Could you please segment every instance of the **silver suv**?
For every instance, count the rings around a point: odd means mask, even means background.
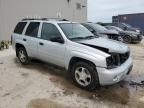
[[[120,42],[104,38],[94,36],[91,32],[86,29],[85,27],[78,23],[67,21],[54,20],[46,19],[24,19],[18,23],[12,35],[12,43],[13,47],[16,51],[16,55],[19,59],[21,63],[25,65],[29,63],[31,58],[37,59],[65,68],[69,73],[72,78],[76,83],[78,85],[83,88],[90,90],[95,89],[99,85],[108,85],[116,83],[122,80],[125,75],[129,74],[132,68],[132,59],[129,47],[127,45]]]

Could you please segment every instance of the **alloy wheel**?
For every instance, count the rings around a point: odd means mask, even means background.
[[[86,68],[82,67],[77,67],[75,71],[75,78],[78,84],[80,84],[80,85],[85,87],[89,85],[91,82],[91,80],[92,78],[90,73]]]
[[[26,55],[23,50],[20,50],[19,53],[19,57],[20,61],[24,63],[25,62],[27,58]]]

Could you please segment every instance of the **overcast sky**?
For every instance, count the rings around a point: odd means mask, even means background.
[[[144,13],[144,0],[88,0],[88,20],[94,22],[100,22],[98,21],[105,22],[111,22],[112,18],[110,18],[114,15],[123,14],[136,13],[140,13],[140,12]]]

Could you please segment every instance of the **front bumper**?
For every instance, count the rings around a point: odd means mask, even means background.
[[[139,37],[132,37],[132,42],[139,42],[143,39],[142,36],[137,36]]]
[[[96,67],[99,77],[100,86],[101,85],[109,85],[117,83],[122,80],[123,80],[126,75],[129,74],[132,69],[133,63],[132,59],[130,56],[129,58],[125,63],[118,67],[114,69],[108,69],[104,68]]]

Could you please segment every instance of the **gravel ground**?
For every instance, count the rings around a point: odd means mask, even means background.
[[[81,89],[75,86],[71,80],[67,76],[65,71],[58,68],[45,63],[39,61],[33,60],[30,65],[26,66],[21,65],[18,60],[15,56],[15,51],[11,48],[8,50],[0,51],[0,108],[95,108],[99,107],[106,108],[119,108],[123,107],[128,108],[133,108],[137,107],[139,108],[143,108],[144,104],[144,41],[139,44],[131,44],[129,45],[132,51],[133,56],[134,60],[134,66],[132,71],[130,75],[126,77],[123,81],[117,84],[110,86],[101,87],[93,92],[89,92]]]

